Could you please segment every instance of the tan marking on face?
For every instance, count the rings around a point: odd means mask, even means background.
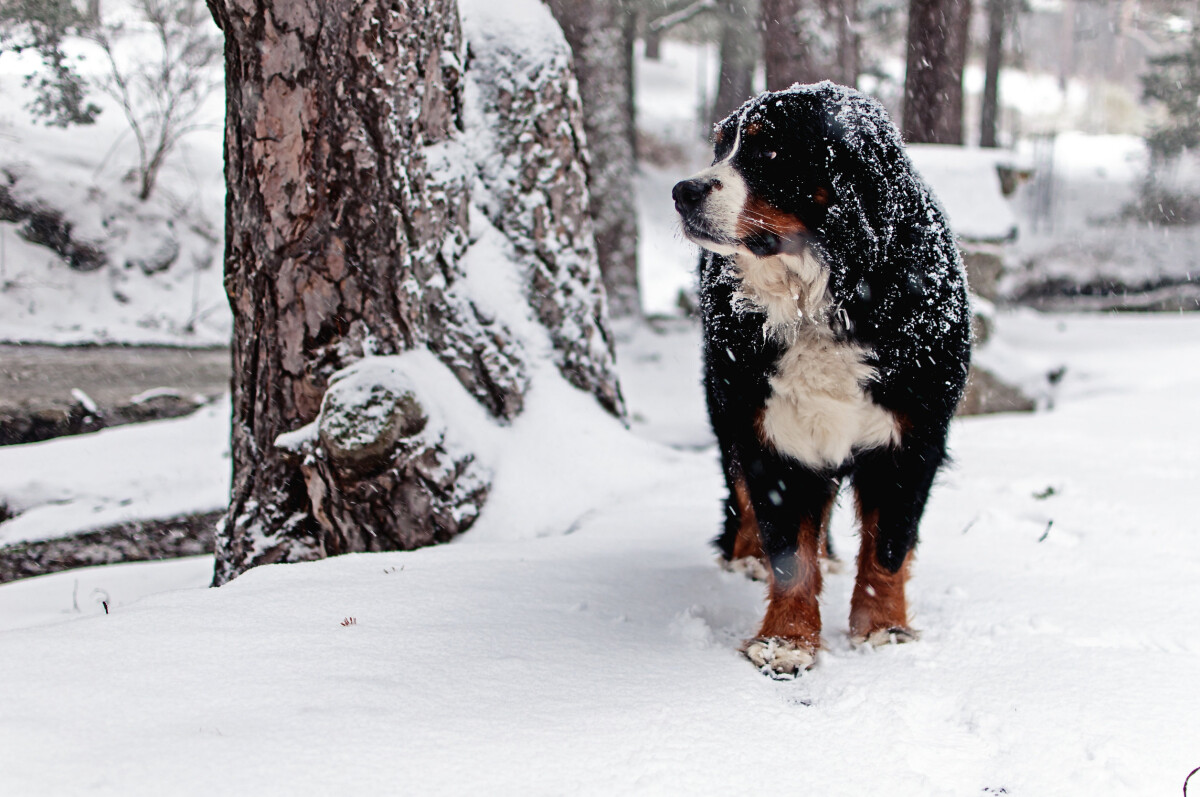
[[[743,205],[737,221],[736,236],[740,239],[756,233],[769,232],[784,238],[806,234],[808,230],[800,219],[793,215],[779,210],[756,196],[748,195]]]

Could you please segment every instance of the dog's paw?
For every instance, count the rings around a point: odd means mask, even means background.
[[[858,635],[852,636],[852,643],[857,646],[869,646],[876,648],[887,645],[903,644],[919,640],[921,632],[905,627],[895,626],[876,630],[864,635]]]
[[[793,679],[806,670],[812,667],[815,661],[815,650],[808,644],[799,640],[781,637],[754,638],[746,644],[743,650],[744,655],[763,673],[777,679]]]
[[[729,572],[741,574],[754,581],[769,582],[770,574],[766,565],[757,557],[748,556],[730,560],[719,556],[718,561],[721,567]]]

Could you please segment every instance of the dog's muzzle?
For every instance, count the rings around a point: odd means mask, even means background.
[[[700,177],[677,182],[672,191],[675,207],[682,220],[685,234],[691,239],[702,246],[716,244],[728,247],[742,248],[759,257],[764,257],[781,254],[801,254],[808,243],[804,234],[783,235],[767,230],[757,230],[746,236],[738,238],[716,229],[709,218],[705,206],[712,192],[723,188],[720,180],[714,177]]]
[[[722,188],[720,181],[714,177],[689,179],[677,183],[672,191],[675,207],[681,219],[684,234],[692,241],[709,249],[716,245],[729,246],[736,245],[736,240],[726,232],[722,231],[711,217],[711,199],[713,192]]]
[[[694,215],[713,188],[720,184],[714,179],[689,179],[677,183],[672,190],[672,196],[677,212],[686,219]]]

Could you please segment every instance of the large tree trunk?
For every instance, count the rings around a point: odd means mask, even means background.
[[[315,4],[278,0],[208,0],[226,41],[226,286],[233,310],[233,499],[216,539],[218,585],[256,564],[311,559],[348,551],[410,548],[443,540],[471,526],[486,498],[490,476],[461,445],[450,447],[419,392],[362,382],[381,369],[342,370],[364,357],[428,351],[437,359],[420,360],[418,381],[442,367],[495,419],[509,419],[520,413],[528,380],[521,341],[464,288],[473,154],[463,142],[465,55],[456,0],[427,0],[403,10],[372,0]],[[555,301],[567,276],[578,295],[539,315],[554,334],[555,324],[578,328],[576,350],[556,353],[562,373],[620,412],[594,258],[587,242],[571,248],[557,245],[563,271],[542,279],[552,298],[530,296],[530,305]],[[541,109],[543,173],[534,180],[536,192],[548,192],[581,172],[566,58],[529,79],[515,110],[531,114],[537,86],[551,86],[559,104]],[[561,210],[539,193],[521,204],[551,236],[565,223]],[[277,438],[319,418],[312,432],[288,443]]]
[[[962,76],[967,54],[971,0],[910,0],[907,47],[907,62],[903,109],[903,132],[906,140],[913,143],[963,144],[963,97]]]
[[[640,315],[640,297],[637,267],[637,216],[633,196],[636,165],[636,136],[634,98],[634,63],[633,50],[636,31],[636,15],[628,0],[547,0],[571,47],[581,96],[590,159],[589,174],[592,216],[595,222],[597,247],[612,314],[619,315]]]
[[[757,6],[749,0],[717,0],[721,24],[719,52],[720,62],[717,93],[709,115],[711,123],[719,122],[753,95],[753,78],[759,55],[759,44],[755,24]]]
[[[855,87],[859,65],[859,40],[856,28],[857,0],[761,0],[760,25],[767,88],[772,91],[784,89],[794,83],[811,83],[826,79]]]

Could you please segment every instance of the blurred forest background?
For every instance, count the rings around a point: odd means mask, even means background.
[[[1001,148],[1018,155],[1001,164],[1006,196],[1021,187],[1025,238],[1057,228],[1061,234],[1039,248],[1008,251],[1008,298],[1052,304],[1064,296],[1126,296],[1153,292],[1151,299],[1113,299],[1099,304],[1169,308],[1156,289],[1190,282],[1190,265],[1179,265],[1181,246],[1151,245],[1153,264],[1143,262],[1147,246],[1085,241],[1091,228],[1133,221],[1151,227],[1192,227],[1200,218],[1191,152],[1200,144],[1200,41],[1195,0],[548,0],[573,50],[590,152],[591,213],[611,311],[618,316],[665,310],[661,303],[640,294],[638,229],[632,194],[640,165],[685,167],[714,123],[758,91],[827,79],[857,87],[882,99],[911,143]],[[104,106],[120,137],[100,164],[122,157],[143,217],[163,168],[182,141],[217,129],[221,75],[220,37],[200,0],[6,0],[0,8],[0,71],[13,77],[3,86],[4,114],[0,121],[9,188],[0,187],[0,221],[21,222],[28,215],[14,198],[22,157],[13,134],[29,120],[56,128],[95,126]],[[1078,204],[1063,176],[1081,147],[1099,148],[1093,160],[1111,158],[1110,173],[1137,172],[1110,194],[1121,201]],[[106,259],[74,220],[77,242],[58,223],[26,224],[25,240],[58,239],[51,247],[83,271]],[[655,124],[664,105],[659,95],[638,100],[639,85],[664,76],[679,82],[666,90],[675,125]],[[151,234],[160,244],[132,257],[156,270],[181,242]],[[177,326],[187,332],[207,313],[200,296]],[[216,219],[193,212],[186,222],[217,238]],[[678,118],[687,112],[692,129],[679,130]],[[94,138],[81,132],[82,149]],[[175,211],[154,211],[168,221]]]

